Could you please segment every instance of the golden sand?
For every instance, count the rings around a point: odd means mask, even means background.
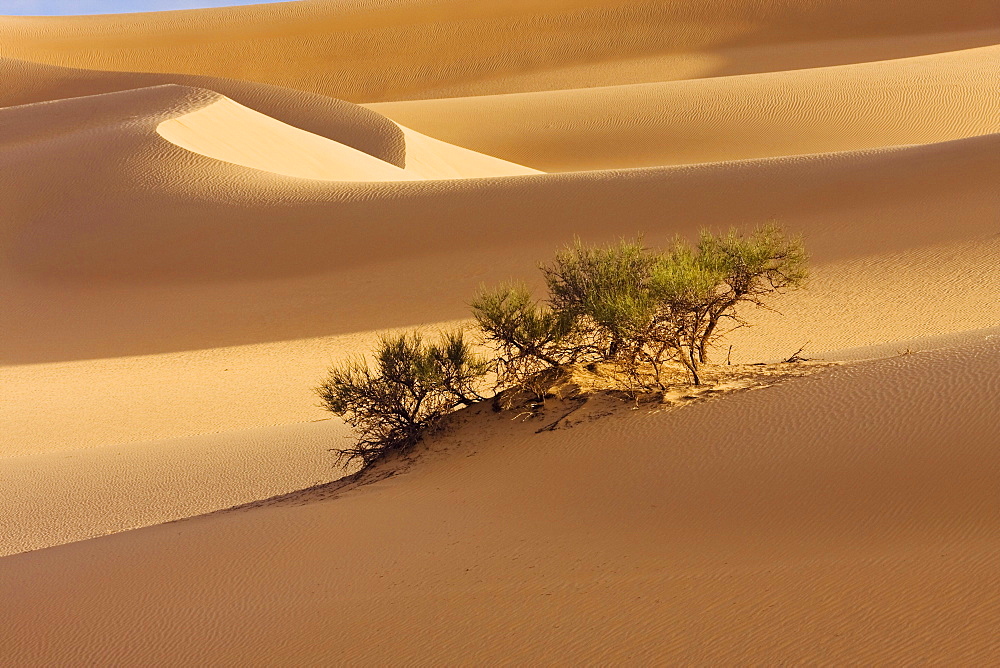
[[[914,663],[982,665],[999,662],[1000,423],[1000,9],[995,2],[742,1],[476,0],[304,1],[237,8],[98,17],[0,18],[0,516],[0,655],[11,665],[322,664],[805,664]],[[722,343],[737,363],[781,360],[804,345],[809,357],[853,362],[779,384],[655,412],[599,404],[553,432],[482,409],[467,410],[416,454],[345,485],[330,453],[350,432],[321,408],[312,390],[331,363],[362,351],[386,328],[441,326],[467,317],[467,301],[480,283],[537,275],[534,266],[575,235],[598,243],[641,232],[653,244],[706,227],[752,226],[771,220],[804,235],[815,269],[808,289],[789,296]]]

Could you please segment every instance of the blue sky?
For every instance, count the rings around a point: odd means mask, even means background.
[[[216,7],[236,5],[262,4],[266,1],[272,2],[277,0],[0,0],[0,15],[61,15],[118,13]]]

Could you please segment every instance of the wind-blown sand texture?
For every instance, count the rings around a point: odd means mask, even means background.
[[[239,8],[98,17],[0,18],[0,552],[0,654],[10,665],[398,663],[990,664],[1000,660],[1000,329],[1000,6],[991,1],[631,1],[307,0]],[[814,261],[811,283],[727,338],[735,362],[782,360],[805,343],[807,356],[852,362],[814,375],[659,412],[618,410],[550,432],[480,409],[465,412],[410,461],[391,461],[359,482],[324,486],[343,475],[330,453],[350,432],[318,407],[312,391],[331,363],[365,350],[384,329],[454,323],[479,283],[537,275],[534,264],[575,235],[598,243],[641,232],[652,245],[706,227],[752,226],[770,220],[804,235]]]

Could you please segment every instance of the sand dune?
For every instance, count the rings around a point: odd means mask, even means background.
[[[966,0],[959,11],[934,0],[875,2],[863,0],[769,0],[762,2],[628,0],[612,3],[605,0],[520,0],[498,3],[481,0],[410,0],[376,4],[362,0],[311,0],[300,2],[179,13],[49,19],[5,17],[0,24],[0,56],[72,67],[125,71],[197,74],[268,83],[360,102],[483,94],[647,82],[794,69],[896,58],[995,44],[1000,34],[1000,10],[992,0]]]
[[[216,98],[195,89],[162,87],[3,110],[12,147],[1,155],[12,186],[0,194],[6,212],[7,298],[5,356],[8,361],[40,361],[139,354],[335,334],[459,318],[479,282],[535,272],[532,265],[575,234],[599,241],[644,230],[652,243],[702,227],[760,223],[773,218],[808,237],[817,264],[841,262],[955,242],[985,240],[996,233],[997,134],[915,147],[681,167],[422,182],[339,184],[292,178],[211,159],[165,141],[153,131],[159,124]],[[964,275],[970,295],[980,295],[985,320],[993,317],[991,288],[976,274]],[[420,284],[401,292],[403,277],[421,275]],[[911,338],[910,321],[899,322],[901,338]],[[62,183],[91,183],[87,189],[61,189]],[[916,288],[932,292],[935,281]]]
[[[871,362],[662,414],[635,413],[535,435],[535,426],[483,413],[466,421],[406,472],[329,500],[304,498],[7,558],[0,579],[4,601],[0,634],[10,661],[143,663],[199,661],[212,663],[327,662],[350,657],[352,662],[723,662],[810,662],[819,646],[831,663],[888,662],[910,655],[932,663],[975,662],[994,655],[1000,586],[993,565],[1000,513],[996,491],[1000,351],[995,342]]]
[[[899,60],[805,70],[649,84],[377,104],[368,107],[415,129],[457,144],[549,171],[571,171],[681,164],[819,153],[936,142],[1000,132],[1000,47],[991,47]]]
[[[987,664],[999,657],[1000,586],[991,561],[997,549],[1000,283],[1000,10],[994,1],[970,0],[958,8],[936,2],[557,0],[505,2],[311,0],[250,7],[122,16],[0,19],[0,491],[0,646],[9,664],[307,663],[878,663]],[[385,328],[453,326],[479,284],[518,276],[538,281],[537,263],[575,235],[596,243],[641,233],[651,245],[707,227],[752,226],[772,219],[805,237],[814,264],[811,283],[721,342],[735,362],[783,359],[805,343],[808,356],[865,362],[652,415],[594,399],[574,427],[536,435],[537,424],[472,409],[407,462],[396,462],[360,486],[311,488],[344,475],[329,453],[349,432],[319,407],[312,389],[330,364],[364,351]]]

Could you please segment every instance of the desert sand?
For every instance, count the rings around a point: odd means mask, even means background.
[[[994,2],[772,0],[767,2],[308,0],[237,8],[94,17],[0,17],[0,556],[0,656],[11,665],[655,663],[720,664],[1000,664],[1000,493],[1000,7]],[[362,352],[386,329],[452,326],[481,282],[538,277],[534,266],[575,235],[597,243],[639,233],[652,245],[706,227],[753,226],[770,220],[803,235],[812,257],[812,281],[724,341],[736,362],[779,361],[804,345],[807,356],[844,363],[803,378],[656,412],[596,403],[555,432],[484,409],[466,410],[409,458],[393,460],[354,480],[329,451],[351,436],[311,392],[331,364]]]

